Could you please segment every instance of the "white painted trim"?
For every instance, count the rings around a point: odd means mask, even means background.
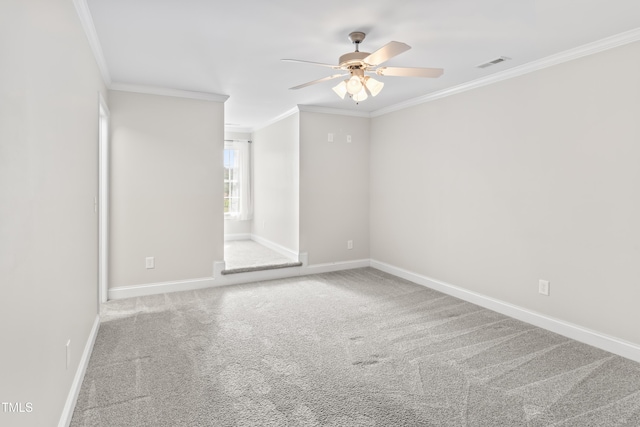
[[[302,252],[298,254],[297,261],[302,263],[305,268],[308,266],[308,253],[304,252]]]
[[[352,269],[368,267],[370,266],[370,259],[362,259],[360,260],[344,261],[329,263],[307,265],[306,270],[307,274],[315,274]]]
[[[99,91],[99,124],[98,147],[98,259],[98,293],[99,297],[98,306],[98,311],[100,303],[105,303],[108,298],[108,277],[109,255],[109,172],[110,145],[109,140],[109,120],[110,112],[106,102]],[[103,128],[103,118],[106,122],[106,128]]]
[[[426,287],[430,288],[539,327],[635,361],[640,362],[640,346],[575,324],[551,317],[496,299],[378,261],[368,259],[311,265],[307,265],[307,253],[301,253],[299,257],[304,266],[225,275],[220,274],[226,264],[222,261],[214,262],[214,277],[190,280],[114,288],[109,291],[109,299],[126,298],[163,293],[262,281],[317,274],[365,267],[369,266]]]
[[[249,134],[253,132],[253,128],[249,127],[237,126],[229,125],[225,125],[225,129],[224,127],[225,132],[242,133],[249,133]]]
[[[103,109],[106,116],[109,117],[110,117],[110,111],[107,103],[103,96],[103,95],[99,90],[98,92],[99,104],[102,109]]]
[[[292,250],[269,240],[260,236],[251,233],[251,240],[252,240],[272,250],[277,252],[282,255],[292,260],[297,261],[299,254]]]
[[[370,118],[371,114],[368,112],[357,110],[340,109],[334,108],[299,104],[298,107],[299,111],[303,112],[307,112],[329,114],[348,116],[360,117],[365,118]]]
[[[252,128],[252,132],[255,132],[259,130],[263,129],[284,119],[290,116],[299,112],[298,107],[293,107],[295,108],[290,109],[279,115],[256,127]]]
[[[213,278],[220,278],[224,277],[222,273],[226,268],[226,263],[223,259],[223,261],[215,261],[213,265]]]
[[[73,2],[92,51],[103,80],[107,88],[111,83],[111,79],[107,64],[99,41],[90,10],[87,4],[86,0],[73,0]]]
[[[100,325],[100,319],[99,315],[96,315],[95,319],[84,349],[70,389],[57,427],[68,427],[71,422],[73,414],[82,384],[90,359]]]
[[[282,120],[294,114],[301,112],[308,112],[339,115],[370,118],[371,114],[367,112],[355,110],[342,109],[300,104],[295,107],[265,122],[258,126],[251,128],[234,128],[230,126],[225,127],[225,131],[232,132],[241,132],[252,133],[265,128]]]
[[[194,290],[206,288],[287,278],[365,267],[369,266],[369,260],[362,260],[339,262],[307,266],[307,253],[299,253],[299,260],[303,265],[299,267],[291,267],[256,271],[224,275],[221,273],[225,268],[225,261],[216,261],[213,265],[213,277],[171,282],[166,282],[113,288],[109,290],[109,299],[119,299],[181,291]]]
[[[114,82],[109,86],[110,90],[156,95],[192,99],[224,103],[229,97],[228,95],[215,94],[211,93],[181,90],[151,86],[127,84]]]
[[[224,236],[224,240],[227,241],[251,240],[251,234],[249,233],[238,233],[234,234],[225,234]]]
[[[640,346],[632,343],[591,330],[575,324],[551,317],[499,300],[446,283],[375,260],[371,260],[371,267],[410,281],[461,299],[508,316],[587,344],[610,352],[640,363]]]
[[[640,27],[632,30],[555,54],[548,57],[512,68],[478,79],[399,103],[373,111],[369,116],[376,117],[393,112],[478,88],[540,70],[546,68],[630,43],[640,41]]]
[[[109,299],[121,299],[181,291],[185,291],[238,284],[293,277],[302,275],[302,267],[292,267],[226,275],[220,274],[225,268],[225,261],[219,261],[214,263],[214,277],[171,282],[166,282],[132,286],[126,286],[113,288],[109,290]]]
[[[173,281],[145,284],[128,286],[116,287],[109,289],[109,299],[119,299],[136,297],[150,295],[160,294],[164,293],[199,289],[216,286],[218,285],[212,276],[201,278]]]

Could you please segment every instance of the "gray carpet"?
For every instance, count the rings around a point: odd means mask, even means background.
[[[479,426],[593,426],[640,427],[640,368],[639,364],[369,268],[282,280],[114,301],[104,307],[103,320],[70,426]]]

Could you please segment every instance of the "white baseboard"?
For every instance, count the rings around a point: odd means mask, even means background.
[[[360,260],[344,261],[329,263],[318,264],[308,265],[306,268],[306,274],[316,274],[351,269],[362,268],[370,266],[370,259],[362,259]]]
[[[224,261],[215,261],[213,265],[213,278],[218,278],[222,277],[222,273],[226,268],[226,262]]]
[[[214,276],[205,278],[170,282],[165,282],[139,285],[118,287],[109,289],[109,300],[130,298],[174,292],[194,290],[238,284],[270,280],[279,279],[304,275],[301,269],[304,267],[293,267],[224,275],[220,274],[224,269],[224,261],[214,263]]]
[[[146,284],[111,288],[108,293],[109,299],[122,299],[173,292],[193,290],[238,284],[287,278],[364,267],[369,267],[369,260],[347,261],[307,266],[308,253],[301,253],[296,256],[296,261],[302,262],[303,266],[273,269],[223,275],[222,272],[225,268],[225,261],[216,261],[213,265],[213,276],[209,277],[187,280]]]
[[[224,240],[227,241],[249,240],[251,240],[252,235],[249,233],[237,233],[235,234],[225,234],[224,236]]]
[[[274,251],[275,251],[288,258],[295,261],[298,261],[298,252],[292,250],[255,234],[251,234],[251,240],[252,240]]]
[[[458,298],[539,327],[635,361],[640,363],[640,346],[635,344],[591,330],[575,324],[551,317],[496,299],[418,274],[375,260],[371,260],[371,267]]]
[[[109,289],[108,294],[108,300],[129,298],[173,292],[201,289],[220,285],[212,277],[200,278],[176,281],[163,282],[128,286],[117,287]]]
[[[109,299],[118,299],[171,292],[191,290],[300,276],[367,267],[369,266],[407,280],[430,288],[525,322],[610,352],[635,361],[640,362],[640,346],[575,324],[551,317],[499,300],[412,272],[375,260],[366,259],[311,265],[307,265],[307,253],[302,253],[296,256],[304,266],[225,275],[220,274],[224,267],[224,261],[214,262],[214,277],[113,288],[109,290]]]
[[[58,425],[58,427],[67,427],[70,425],[77,400],[93,349],[100,325],[100,318],[97,314],[86,343],[70,389]]]

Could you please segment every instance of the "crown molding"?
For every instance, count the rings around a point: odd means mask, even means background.
[[[109,87],[110,90],[156,95],[173,97],[193,99],[224,103],[229,97],[228,95],[223,95],[204,92],[188,91],[184,90],[172,89],[160,87],[119,83],[112,83]]]
[[[299,112],[298,106],[293,108],[267,121],[256,127],[252,128],[251,132],[254,132],[265,128],[290,116]]]
[[[298,104],[297,106],[271,119],[257,127],[253,128],[252,131],[257,131],[269,126],[299,112],[307,112],[329,114],[360,117],[367,118],[371,117],[370,113],[366,112],[326,107]]]
[[[111,79],[107,64],[101,47],[90,11],[88,6],[86,0],[73,0],[74,5],[79,18],[88,40],[91,49],[93,53],[98,67],[105,85],[110,87],[111,83]]]
[[[335,108],[325,107],[310,105],[306,105],[298,104],[298,110],[302,112],[308,112],[340,115],[368,118],[372,115],[368,112],[359,111],[355,110],[339,109]]]
[[[224,130],[226,131],[224,132],[237,133],[252,133],[254,128],[241,126],[225,125]]]
[[[640,41],[640,27],[632,30],[571,49],[525,64],[478,79],[449,88],[399,103],[373,111],[369,116],[376,117],[393,112],[478,88],[523,75],[556,65],[634,42]]]

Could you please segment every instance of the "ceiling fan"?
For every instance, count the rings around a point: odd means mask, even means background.
[[[443,74],[443,68],[395,67],[379,66],[384,62],[410,49],[407,44],[395,41],[391,41],[373,53],[359,52],[359,46],[365,38],[366,34],[362,32],[351,32],[348,37],[355,46],[355,51],[340,56],[338,65],[334,65],[315,62],[291,59],[285,59],[281,61],[304,63],[326,67],[347,72],[333,75],[289,88],[295,90],[326,81],[346,76],[350,76],[332,89],[343,99],[348,94],[354,101],[359,102],[367,99],[368,95],[376,96],[382,89],[385,84],[365,74],[375,74],[380,76],[420,77],[437,78]]]

